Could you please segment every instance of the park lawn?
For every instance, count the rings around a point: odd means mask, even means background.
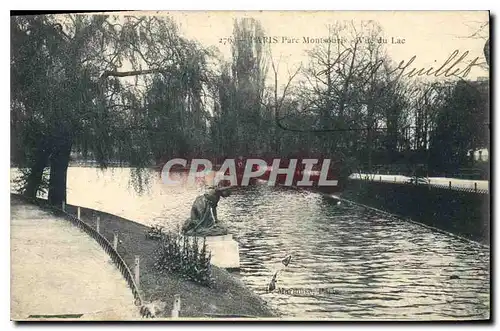
[[[115,231],[119,234],[118,251],[131,271],[134,271],[135,256],[140,255],[140,288],[143,299],[147,302],[159,300],[165,303],[166,305],[161,317],[170,317],[175,294],[181,294],[181,302],[180,317],[242,317],[273,317],[278,316],[278,312],[269,307],[265,301],[249,289],[238,279],[225,270],[212,265],[212,275],[215,283],[209,288],[179,277],[173,274],[162,274],[154,268],[154,252],[158,242],[145,236],[148,227],[144,225],[110,214],[86,208],[81,208],[81,219],[95,228],[97,215],[100,215],[100,232],[112,244]],[[68,205],[65,211],[76,216],[76,207]]]

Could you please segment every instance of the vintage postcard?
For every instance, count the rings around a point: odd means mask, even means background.
[[[488,11],[364,11],[146,12],[119,12],[28,15],[16,13],[11,16],[11,221],[11,319],[15,321],[258,320],[400,321],[491,320],[490,216],[490,17]]]

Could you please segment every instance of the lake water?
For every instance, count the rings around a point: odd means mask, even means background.
[[[338,205],[332,200],[318,194],[286,189],[271,188],[263,185],[241,190],[219,203],[219,218],[227,224],[240,246],[241,270],[238,275],[245,283],[286,317],[344,319],[422,319],[426,320],[447,319],[476,319],[489,318],[490,304],[490,275],[489,248],[360,207],[344,203]],[[192,200],[205,189],[195,186],[167,186],[152,172],[148,175],[149,185],[142,193],[138,193],[130,181],[130,169],[114,169],[103,172],[97,169],[71,167],[68,172],[68,203],[106,211],[147,225],[160,224],[173,229],[189,216]],[[275,291],[267,293],[266,288],[274,273],[279,270]],[[287,255],[293,256],[287,268],[280,262]]]

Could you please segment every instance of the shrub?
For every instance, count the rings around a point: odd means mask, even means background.
[[[161,239],[164,233],[164,227],[160,225],[153,225],[149,227],[145,234],[146,236],[146,238],[153,239]]]
[[[210,262],[211,258],[211,254],[207,251],[205,239],[201,247],[196,237],[189,238],[172,232],[164,232],[155,253],[155,266],[157,270],[178,275],[185,279],[207,286],[212,286],[211,267]]]
[[[31,173],[31,168],[18,168],[19,174],[14,178],[11,181],[13,185],[13,189],[18,193],[24,195],[28,184],[28,179]],[[45,194],[48,192],[49,182],[49,168],[45,168],[42,174],[41,180],[37,189],[37,194]]]

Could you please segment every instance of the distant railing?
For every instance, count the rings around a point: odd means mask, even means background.
[[[430,189],[435,188],[446,189],[463,192],[483,194],[488,194],[490,189],[478,188],[478,182],[474,182],[472,187],[466,187],[458,185],[453,185],[452,180],[448,181],[448,184],[434,183],[424,177],[408,177],[402,178],[398,175],[394,176],[390,175],[366,174],[361,175],[363,176],[355,177],[350,177],[349,180],[367,180],[371,182],[379,182],[409,185],[426,186]],[[384,178],[381,176],[388,177],[392,178]]]
[[[429,187],[450,189],[456,191],[467,192],[471,193],[488,194],[490,190],[484,189],[478,189],[477,187],[477,183],[473,183],[476,185],[475,186],[474,188],[467,187],[453,186],[452,187],[451,182],[447,185],[439,184],[418,184],[421,185],[427,185],[431,186]]]

